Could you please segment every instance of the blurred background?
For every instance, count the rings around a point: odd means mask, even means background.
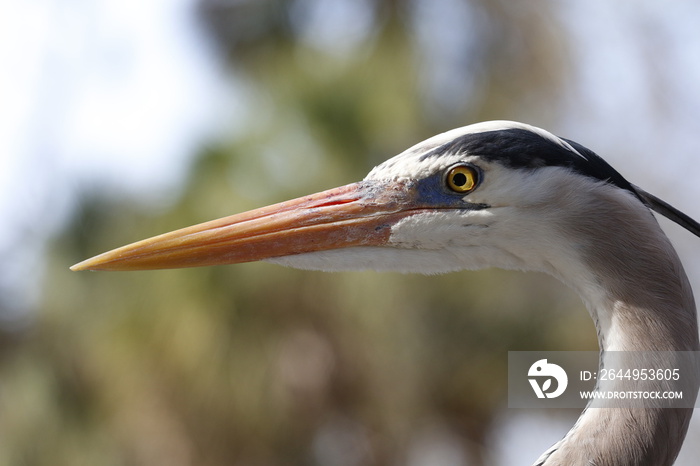
[[[700,161],[700,3],[689,0],[657,1],[357,0],[71,0],[0,1],[0,379],[0,465],[202,465],[445,466],[530,464],[569,429],[579,412],[506,408],[506,352],[513,350],[597,350],[594,327],[578,297],[548,276],[491,270],[432,277],[392,274],[303,272],[262,263],[200,269],[133,273],[71,273],[67,267],[97,253],[169,230],[359,180],[375,165],[433,134],[485,119],[515,119],[541,126],[595,150],[632,181],[700,219]],[[700,290],[699,240],[675,225],[662,221],[685,263],[696,290]],[[696,415],[678,465],[698,464],[700,421]]]

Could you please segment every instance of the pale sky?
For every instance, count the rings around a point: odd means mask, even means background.
[[[143,195],[140,202],[157,202],[184,177],[187,164],[199,143],[216,133],[228,91],[224,78],[192,15],[192,0],[153,0],[146,2],[111,0],[32,0],[26,1],[0,0],[0,65],[4,71],[0,75],[0,213],[5,226],[0,232],[0,289],[14,313],[32,308],[40,288],[42,252],[46,239],[60,229],[67,220],[81,191],[96,190],[123,196]]]

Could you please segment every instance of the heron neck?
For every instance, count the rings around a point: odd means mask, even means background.
[[[642,238],[632,238],[624,232],[617,233],[625,237],[602,242],[594,253],[587,255],[587,261],[595,284],[582,294],[597,328],[599,346],[602,351],[697,351],[699,346],[696,308],[691,286],[675,251],[668,240],[659,229],[656,241],[651,244],[649,236]],[[613,250],[611,245],[627,245]],[[607,245],[611,250],[605,251]]]
[[[559,222],[560,237],[566,239],[551,261],[559,278],[577,291],[586,304],[597,328],[600,349],[604,351],[691,351],[699,349],[696,308],[691,286],[676,251],[649,210],[630,194],[618,189],[596,189],[583,202],[578,199],[569,202],[578,204],[562,204]]]
[[[580,292],[596,325],[601,353],[601,367],[606,364],[607,353],[613,351],[697,351],[699,347],[696,311],[691,287],[676,252],[649,212],[640,204],[637,210],[622,209],[604,214],[615,215],[618,228],[613,228],[604,236],[594,234],[594,230],[600,231],[599,216],[587,216],[597,224],[577,224],[581,241],[574,245],[580,259],[576,275],[561,277]],[[693,409],[631,408],[592,408],[588,407],[565,438],[544,454],[536,465],[672,465],[681,448]],[[694,381],[694,391],[691,396],[696,396],[698,383]]]

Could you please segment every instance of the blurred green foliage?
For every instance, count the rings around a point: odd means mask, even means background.
[[[41,309],[37,322],[24,333],[4,336],[0,356],[0,465],[370,465],[409,464],[414,442],[432,425],[444,426],[458,437],[471,464],[490,464],[487,443],[494,417],[505,404],[507,350],[596,349],[594,326],[576,297],[548,276],[499,271],[467,272],[435,277],[390,274],[304,272],[262,263],[200,269],[133,273],[70,273],[67,266],[103,251],[165,231],[358,180],[374,165],[434,133],[490,117],[522,119],[545,125],[558,116],[549,103],[566,81],[565,45],[557,40],[557,23],[534,4],[473,0],[468,7],[483,20],[476,37],[479,53],[464,56],[456,69],[472,87],[464,90],[463,105],[444,109],[425,88],[427,58],[416,36],[417,2],[373,1],[374,26],[357,46],[339,55],[304,41],[292,18],[304,17],[298,2],[199,2],[198,13],[237,85],[246,87],[246,123],[228,139],[211,141],[195,158],[188,181],[170,207],[154,212],[122,199],[86,196],[73,223],[53,245]]]

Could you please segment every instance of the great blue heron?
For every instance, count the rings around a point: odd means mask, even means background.
[[[697,351],[699,347],[696,310],[691,287],[678,256],[649,210],[654,210],[700,236],[700,224],[663,201],[632,184],[592,151],[538,128],[516,122],[494,121],[463,127],[432,137],[374,168],[363,181],[305,197],[179,230],[119,248],[75,265],[72,270],[135,270],[202,266],[264,260],[299,268],[327,270],[368,269],[428,273],[494,267],[548,272],[574,289],[586,303],[597,329],[602,365],[609,351]],[[686,433],[693,409],[606,408],[584,410],[574,427],[535,463],[541,465],[670,465],[676,458]],[[694,382],[692,397],[698,392]]]

